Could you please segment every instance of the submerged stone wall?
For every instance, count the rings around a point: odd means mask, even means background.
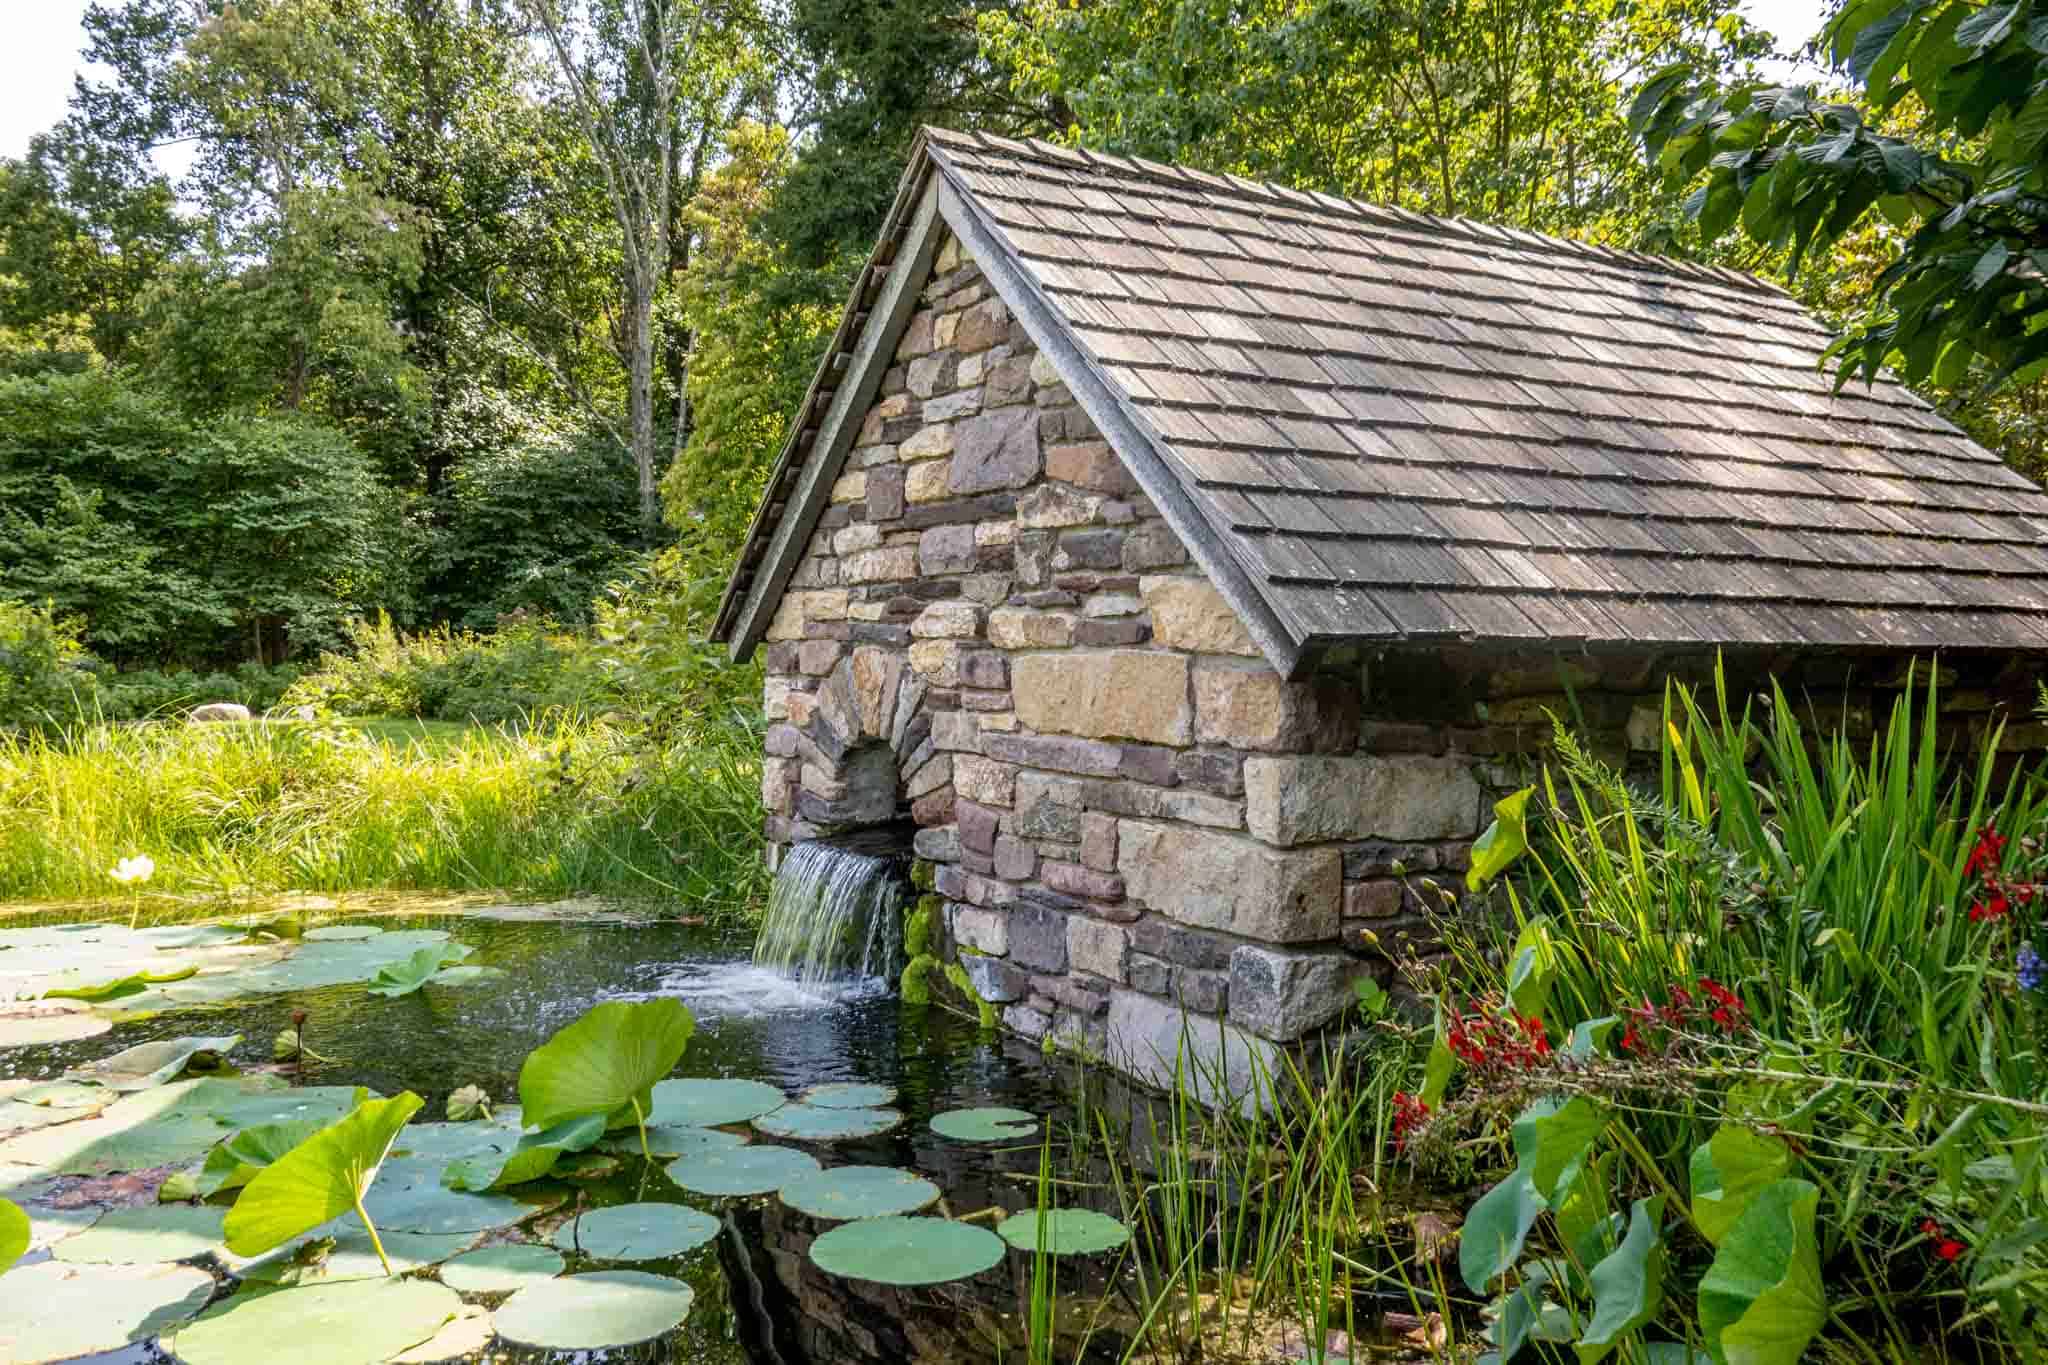
[[[1170,1066],[1186,1014],[1198,1017],[1192,1039],[1233,1070],[1340,1017],[1363,974],[1390,985],[1395,962],[1432,950],[1419,878],[1457,888],[1493,800],[1531,780],[1560,714],[1610,760],[1656,748],[1665,678],[1710,684],[1715,656],[1512,656],[1464,649],[1331,652],[1303,682],[1278,676],[957,243],[948,241],[765,640],[768,835],[773,848],[904,818],[916,822],[915,851],[936,865],[948,944],[1012,1030],[1073,1045],[1155,1080]],[[1904,679],[1897,659],[1747,657],[1730,661],[1738,695],[1773,673],[1825,700],[1820,717],[1867,733]],[[2031,707],[2030,681],[1993,659],[1950,681],[1943,712],[1964,734]],[[2011,747],[2042,748],[2041,726],[2017,727]]]

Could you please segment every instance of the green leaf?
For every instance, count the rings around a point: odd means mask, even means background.
[[[686,1007],[671,998],[639,1002],[603,1002],[557,1033],[527,1058],[520,1072],[519,1091],[525,1123],[541,1128],[593,1113],[607,1116],[608,1126],[619,1127],[644,1119],[653,1107],[652,1086],[678,1064],[694,1031],[694,1018]]]
[[[1621,1021],[1615,1016],[1604,1016],[1584,1021],[1575,1026],[1564,1049],[1566,1055],[1575,1060],[1587,1060],[1599,1053]]]
[[[405,959],[380,967],[366,989],[369,993],[389,998],[404,996],[420,989],[440,970],[462,960],[473,950],[469,946],[457,943],[445,943],[421,948]]]
[[[479,1154],[453,1161],[444,1171],[441,1183],[454,1190],[483,1191],[524,1183],[549,1174],[562,1154],[586,1150],[602,1139],[606,1130],[605,1116],[594,1114],[568,1120],[543,1130],[520,1137],[508,1152]]]
[[[1038,1251],[1042,1233],[1049,1255],[1088,1254],[1112,1250],[1130,1241],[1130,1230],[1124,1223],[1103,1213],[1080,1209],[1043,1209],[1027,1208],[1003,1220],[996,1228],[997,1234],[1012,1246],[1027,1252]]]
[[[1526,1169],[1519,1168],[1480,1198],[1468,1211],[1459,1242],[1460,1272],[1467,1286],[1473,1293],[1485,1293],[1489,1284],[1517,1261],[1530,1230],[1547,1207]]]
[[[942,1193],[936,1185],[908,1170],[869,1166],[843,1166],[789,1182],[780,1188],[778,1197],[790,1207],[816,1218],[844,1221],[859,1218],[901,1215],[917,1212],[938,1201]]]
[[[2016,0],[2013,4],[1987,6],[1975,12],[1959,24],[1954,34],[1957,45],[1981,53],[1998,45],[2011,35],[2017,18],[2024,5]]]
[[[628,1347],[660,1337],[684,1322],[695,1296],[690,1286],[673,1278],[634,1271],[612,1270],[549,1279],[518,1290],[493,1316],[495,1332],[507,1341],[535,1349],[584,1352]]]
[[[848,1221],[818,1236],[811,1245],[810,1258],[819,1268],[831,1274],[894,1285],[928,1285],[969,1278],[1002,1263],[1007,1245],[995,1233],[966,1223],[932,1217],[887,1217]]]
[[[1828,1317],[1813,1229],[1819,1190],[1808,1181],[1781,1180],[1760,1190],[1727,1233],[1698,1290],[1700,1320],[1707,1345],[1721,1365],[1796,1365]]]
[[[1426,1060],[1423,1083],[1419,1095],[1422,1102],[1434,1108],[1442,1099],[1455,1070],[1456,1060],[1447,1043],[1448,1023],[1442,1000],[1438,999],[1435,1006],[1434,1031],[1432,1046]]]
[[[1028,1112],[1004,1107],[978,1107],[945,1111],[933,1117],[929,1125],[936,1134],[958,1141],[986,1142],[1019,1139],[1037,1133],[1039,1121],[1037,1116]]]
[[[1468,889],[1477,893],[1514,863],[1528,850],[1526,808],[1535,788],[1531,786],[1511,794],[1494,805],[1495,820],[1473,845],[1471,866],[1467,876]]]
[[[209,1151],[201,1168],[192,1178],[184,1197],[205,1198],[221,1191],[244,1187],[260,1172],[326,1126],[326,1120],[309,1119],[258,1125],[238,1131]]]
[[[1662,1303],[1666,1254],[1661,1235],[1664,1195],[1635,1200],[1631,1208],[1628,1230],[1620,1245],[1591,1269],[1587,1277],[1594,1297],[1594,1314],[1581,1340],[1580,1362],[1596,1361],[1617,1343],[1618,1338],[1639,1330],[1654,1318]],[[1604,1348],[1590,1356],[1584,1347]]]
[[[97,1083],[121,1092],[147,1089],[170,1080],[191,1065],[205,1070],[218,1065],[220,1058],[241,1042],[243,1034],[214,1037],[184,1037],[146,1042],[65,1072],[66,1078]]]
[[[240,1256],[257,1256],[324,1222],[361,1207],[361,1201],[401,1129],[423,1105],[421,1098],[409,1091],[387,1100],[366,1100],[347,1116],[315,1133],[251,1179],[227,1215],[224,1231],[228,1248]]]
[[[1516,1013],[1524,1016],[1541,1015],[1547,1003],[1550,989],[1556,975],[1555,949],[1549,937],[1547,917],[1539,916],[1527,921],[1518,937],[1509,961],[1506,990]]]
[[[30,1218],[18,1205],[0,1197],[0,1274],[12,1267],[28,1250],[32,1238]]]
[[[1533,1103],[1514,1121],[1513,1138],[1521,1168],[1529,1173],[1534,1185],[1547,1204],[1561,1203],[1576,1179],[1590,1148],[1606,1125],[1606,1115],[1594,1101],[1580,1095],[1564,1102],[1546,1098]]]
[[[181,981],[196,975],[197,966],[187,966],[183,968],[161,973],[139,972],[104,982],[73,988],[45,990],[42,999],[75,999],[90,1002],[101,1002],[141,993],[149,985]]]
[[[1780,1139],[1734,1124],[1725,1124],[1692,1154],[1690,1169],[1692,1219],[1710,1244],[1719,1247],[1758,1193],[1786,1175],[1791,1163],[1791,1149]]]

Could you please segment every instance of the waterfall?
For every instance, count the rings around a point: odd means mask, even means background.
[[[893,860],[810,841],[793,847],[778,872],[754,953],[755,964],[785,973],[809,988],[836,983],[891,984],[900,968],[902,953],[900,911],[904,896],[904,883]]]

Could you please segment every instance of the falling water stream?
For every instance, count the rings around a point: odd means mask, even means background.
[[[900,911],[908,888],[896,860],[814,842],[797,845],[788,855],[777,877],[754,950],[755,964],[792,978],[805,989],[865,992],[886,990],[900,969],[903,949]]]

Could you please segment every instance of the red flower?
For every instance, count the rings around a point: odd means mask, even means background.
[[[1426,1123],[1432,1108],[1418,1097],[1397,1091],[1393,1098],[1393,1141],[1396,1151],[1405,1150],[1408,1139],[1414,1131]]]
[[[2008,842],[2007,838],[1998,834],[1994,825],[1985,825],[1966,865],[1965,875],[1974,877],[1980,873],[1995,874],[2001,863],[2003,849]]]
[[[1941,1225],[1935,1220],[1928,1218],[1920,1224],[1919,1229],[1922,1234],[1931,1239],[1940,1237],[1942,1232]]]
[[[1646,1045],[1635,1025],[1631,1023],[1625,1029],[1620,1041],[1620,1046],[1624,1052],[1635,1053],[1645,1050]]]
[[[1973,922],[1983,922],[1996,920],[2005,916],[2010,911],[2010,904],[2006,896],[2001,892],[1995,892],[1989,901],[1981,900],[1974,904],[1969,913],[1969,919]]]
[[[1943,1239],[1934,1248],[1935,1255],[1944,1261],[1951,1262],[1956,1261],[1965,1249],[1962,1243],[1953,1239]]]

